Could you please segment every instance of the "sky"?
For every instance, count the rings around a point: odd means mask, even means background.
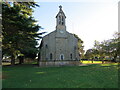
[[[39,24],[43,29],[40,30],[40,32],[47,32],[47,33],[43,35],[43,36],[55,30],[56,24],[56,16],[59,11],[59,6],[62,5],[62,8],[66,16],[66,30],[71,33],[77,34],[84,42],[84,50],[86,50],[92,48],[94,44],[95,39],[96,40],[101,42],[101,41],[113,38],[113,34],[118,31],[118,2],[119,0],[81,0],[65,0],[67,1],[60,0],[56,1],[52,0],[47,1],[42,1],[34,0],[41,6],[36,8],[35,7],[33,15],[36,20],[38,21],[37,24]]]

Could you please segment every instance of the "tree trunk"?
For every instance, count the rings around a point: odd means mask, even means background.
[[[115,62],[116,64],[117,54],[115,54],[113,62]]]
[[[104,64],[104,60],[102,58],[102,64]]]
[[[15,65],[15,56],[13,55],[11,55],[11,65]]]
[[[92,58],[92,62],[93,64],[93,60]]]
[[[39,62],[41,57],[40,56],[40,52],[38,54],[38,58],[37,63],[39,66]]]
[[[19,56],[19,64],[23,64],[24,62],[24,56]]]

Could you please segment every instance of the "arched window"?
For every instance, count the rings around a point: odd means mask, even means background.
[[[61,17],[59,15],[59,24],[61,24]]]
[[[50,53],[50,60],[52,60],[52,53]]]
[[[45,47],[48,48],[48,45],[46,43]]]
[[[72,59],[72,54],[70,54],[70,58]]]
[[[61,60],[63,60],[63,55],[61,55]]]
[[[60,60],[64,60],[64,55],[62,53],[60,56]]]
[[[74,46],[74,50],[76,50],[76,46]]]

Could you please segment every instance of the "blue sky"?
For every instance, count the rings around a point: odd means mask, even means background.
[[[47,34],[55,30],[56,24],[56,20],[55,16],[56,16],[59,10],[59,5],[62,5],[62,8],[67,18],[66,19],[66,24],[67,30],[68,32],[77,34],[84,42],[85,50],[86,50],[93,47],[94,41],[95,40],[101,41],[112,38],[114,32],[118,31],[118,0],[97,0],[98,1],[92,0],[84,0],[86,1],[76,2],[65,2],[61,1],[55,2],[42,2],[44,1],[40,2],[39,0],[38,4],[41,6],[34,9],[35,12],[33,14],[34,18],[39,22],[37,23],[45,29],[41,30],[42,31],[46,31],[47,33],[45,34]],[[36,1],[38,0],[34,0]]]

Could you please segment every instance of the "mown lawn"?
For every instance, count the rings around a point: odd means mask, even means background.
[[[117,64],[98,64],[100,65],[93,64],[95,65],[81,66],[72,66],[54,67],[38,67],[34,65],[23,65],[7,66],[3,66],[3,84],[3,88],[118,88],[118,68]]]
[[[86,61],[82,61],[83,64],[92,64],[92,61],[88,61],[90,60]],[[102,65],[102,61],[93,61],[93,64],[100,64],[101,63]]]

